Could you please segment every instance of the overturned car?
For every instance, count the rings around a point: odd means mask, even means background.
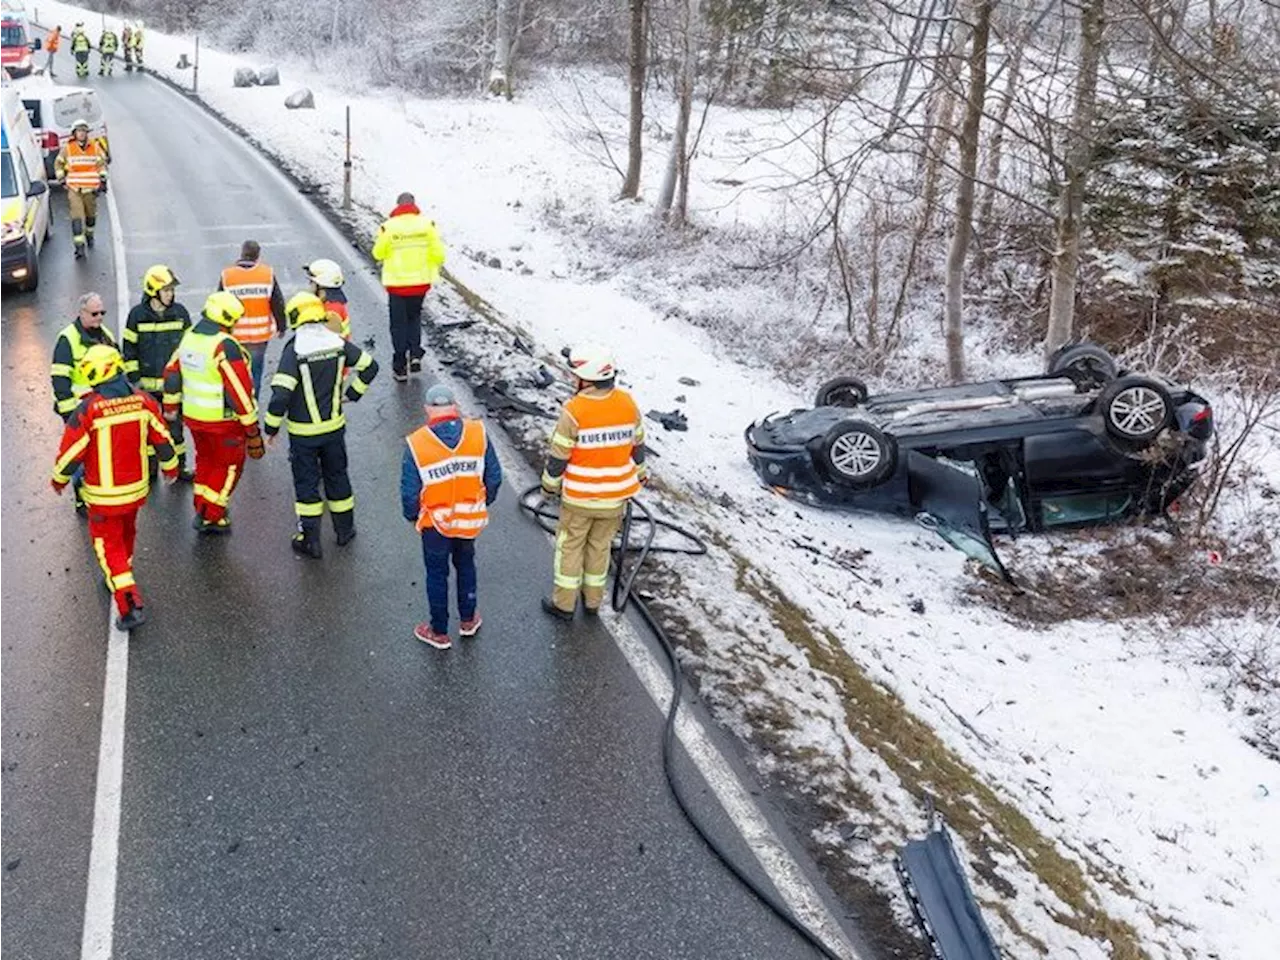
[[[1092,343],[1066,345],[1052,357],[1045,375],[869,395],[863,383],[846,376],[822,385],[813,408],[771,415],[746,428],[748,457],[764,484],[777,491],[810,504],[889,512],[915,518],[1008,579],[990,538],[993,532],[1015,533],[1105,523],[1142,515],[1160,515],[1193,483],[1213,430],[1212,407],[1204,397],[1160,377],[1121,371],[1109,353]]]

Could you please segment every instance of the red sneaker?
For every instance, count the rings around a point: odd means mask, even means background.
[[[482,625],[482,617],[477,611],[472,618],[462,620],[460,624],[460,635],[463,637],[474,637]]]
[[[419,640],[437,649],[445,650],[451,648],[451,639],[447,634],[434,632],[429,623],[420,623],[414,627],[414,636]]]

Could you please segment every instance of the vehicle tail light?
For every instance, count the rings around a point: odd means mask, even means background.
[[[1192,417],[1192,422],[1195,423],[1211,422],[1212,415],[1212,411],[1210,407],[1206,405]]]
[[[1206,403],[1191,417],[1188,432],[1197,439],[1208,441],[1214,429],[1212,408]]]
[[[57,150],[59,147],[59,137],[56,131],[49,130],[43,133],[41,142],[43,150]]]

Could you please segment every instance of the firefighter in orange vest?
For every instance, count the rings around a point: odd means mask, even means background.
[[[543,609],[550,615],[567,621],[573,618],[580,591],[586,615],[597,615],[604,597],[612,544],[629,500],[636,495],[647,478],[642,415],[630,393],[616,385],[616,371],[611,352],[597,345],[583,345],[570,351],[569,365],[579,391],[566,402],[551,438],[551,453],[542,477],[543,493],[561,498],[555,550],[554,587],[551,598],[542,598]]]
[[[79,259],[85,257],[85,246],[93,247],[96,220],[97,194],[106,190],[107,154],[100,142],[89,139],[89,123],[83,119],[77,119],[73,125],[73,138],[63,145],[55,161],[55,173],[58,180],[65,181],[75,257]]]
[[[167,484],[177,477],[178,462],[159,405],[150,397],[134,389],[124,374],[124,361],[113,346],[97,345],[90,347],[78,363],[78,374],[90,388],[67,421],[51,480],[53,488],[60,496],[80,463],[85,473],[80,493],[88,505],[88,527],[94,550],[117,608],[117,627],[128,632],[145,621],[144,605],[132,571],[137,514],[147,498],[150,486],[147,447],[154,447]]]
[[[243,303],[244,314],[231,333],[249,355],[254,396],[259,394],[264,371],[267,346],[273,335],[284,336],[288,328],[285,312],[285,302],[272,268],[261,261],[260,245],[256,241],[247,240],[242,244],[239,261],[222,271],[218,289],[233,294]]]
[[[54,65],[55,57],[59,49],[62,35],[62,28],[58,24],[53,30],[48,33],[45,44],[45,48],[47,52],[46,67],[46,73],[49,78],[54,78]]]
[[[461,637],[475,636],[483,621],[477,609],[477,575],[475,561],[475,540],[488,522],[487,508],[495,499],[502,480],[501,465],[481,421],[462,418],[455,397],[448,387],[439,383],[428,390],[425,399],[427,424],[408,437],[402,463],[401,494],[403,515],[421,534],[430,621],[417,624],[413,633],[418,640],[438,649],[447,649],[452,645],[448,634],[450,561],[457,573],[457,600]]]
[[[191,433],[195,450],[193,497],[195,510],[193,526],[200,533],[215,534],[230,533],[229,500],[242,475],[246,456],[259,460],[266,451],[259,428],[247,355],[229,331],[244,314],[241,304],[232,294],[219,290],[208,297],[199,320],[184,335],[165,371],[164,396],[165,417],[176,426],[179,415]]]

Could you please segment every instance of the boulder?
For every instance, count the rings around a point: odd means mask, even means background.
[[[258,83],[263,86],[276,86],[280,84],[280,77],[278,68],[273,65],[269,65],[262,68],[257,71]]]
[[[175,67],[177,69],[188,69],[193,66],[186,53],[181,53]]]
[[[303,87],[288,96],[285,101],[286,108],[291,109],[310,109],[315,108],[314,97],[310,89]]]
[[[247,88],[258,84],[259,80],[256,72],[251,68],[241,67],[234,70],[233,81],[234,88]]]

